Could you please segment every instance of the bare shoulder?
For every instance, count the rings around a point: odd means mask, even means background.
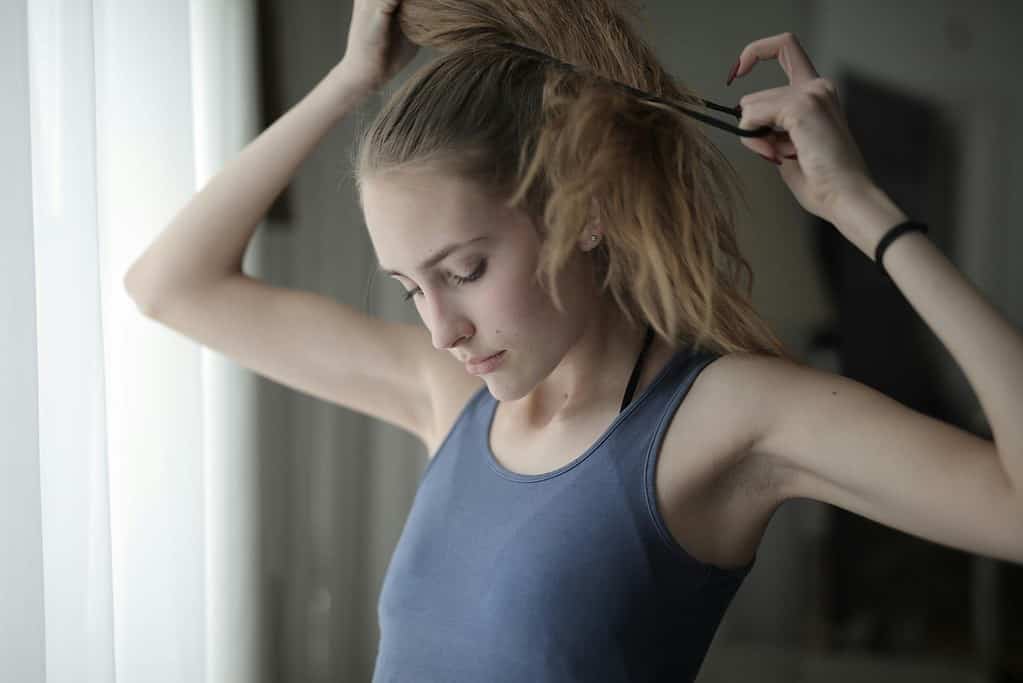
[[[760,456],[752,447],[757,438],[759,421],[763,420],[763,412],[757,405],[763,400],[764,370],[774,360],[769,357],[745,353],[730,353],[718,357],[702,367],[669,421],[655,471],[655,493],[668,529],[679,543],[698,559],[722,567],[737,567],[746,565],[755,554],[772,516],[783,501],[784,478],[775,470],[771,460]]]
[[[703,450],[711,460],[707,464],[713,478],[730,490],[746,497],[755,496],[771,508],[784,501],[784,486],[789,481],[790,473],[779,471],[778,466],[756,451],[754,447],[767,426],[766,421],[771,412],[764,407],[771,399],[771,387],[802,367],[786,359],[758,353],[736,352],[723,355],[707,365],[696,378],[684,402],[686,415],[681,420],[675,450],[685,448],[681,441],[684,429],[694,430],[703,444]]]
[[[485,381],[479,377],[468,374],[464,365],[449,353],[438,351],[431,359],[426,369],[426,382],[428,386],[432,411],[431,430],[421,437],[428,451],[428,459],[432,459],[469,400],[479,389],[485,386]]]

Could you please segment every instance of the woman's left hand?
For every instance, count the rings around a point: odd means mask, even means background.
[[[741,51],[736,76],[747,74],[759,60],[777,59],[789,78],[789,85],[747,94],[739,100],[742,112],[739,128],[750,130],[766,125],[782,131],[762,138],[742,137],[742,144],[760,154],[782,161],[779,167],[782,177],[800,204],[808,211],[832,223],[839,201],[846,196],[867,191],[874,185],[862,156],[850,132],[833,83],[819,76],[794,34],[786,33],[751,42]]]

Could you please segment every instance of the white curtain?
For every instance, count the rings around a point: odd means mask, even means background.
[[[254,528],[255,464],[251,459],[253,378],[221,358],[141,316],[122,288],[126,268],[217,169],[258,133],[255,16],[251,0],[159,2],[28,0],[0,4],[0,46],[5,80],[0,162],[5,222],[0,232],[0,266],[2,315],[0,473],[0,679],[3,683],[261,681],[257,535]]]

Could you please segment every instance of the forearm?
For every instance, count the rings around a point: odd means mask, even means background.
[[[366,97],[367,91],[348,76],[340,62],[296,105],[279,118],[225,165],[178,213],[148,249],[134,262],[124,278],[124,286],[139,305],[151,305],[156,300],[187,288],[194,288],[241,271],[243,258],[251,237],[275,199],[290,181],[297,169],[334,125]]]
[[[904,296],[950,352],[971,385],[987,418],[999,456],[1017,492],[1023,497],[1023,399],[1023,335],[985,299],[924,234],[913,230],[900,236],[884,251],[883,262],[885,269]],[[890,228],[906,219],[906,215],[879,189],[873,188],[851,198],[838,210],[833,223],[873,261],[874,250],[881,238]]]

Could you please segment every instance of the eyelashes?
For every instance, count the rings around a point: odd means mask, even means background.
[[[487,260],[483,259],[474,271],[470,274],[464,277],[454,275],[452,276],[457,286],[480,279],[486,271],[487,265]],[[405,301],[409,301],[417,294],[422,294],[422,290],[418,287],[405,293],[403,297]]]

